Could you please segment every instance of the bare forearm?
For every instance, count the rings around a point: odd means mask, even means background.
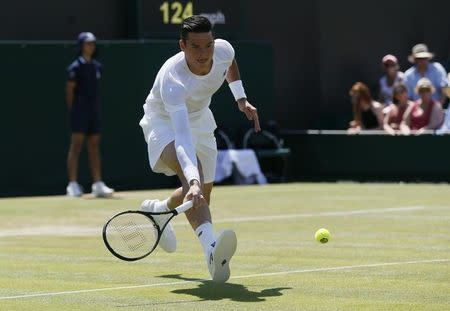
[[[74,97],[73,92],[66,92],[66,101],[67,105],[69,108],[72,107],[74,99]]]
[[[234,58],[233,61],[227,72],[226,79],[229,84],[229,86],[234,98],[238,104],[239,110],[243,112],[249,120],[254,121],[254,127],[256,132],[259,132],[261,129],[259,122],[259,117],[256,108],[249,103],[242,83],[237,63]]]
[[[75,84],[76,83],[68,81],[66,85],[66,102],[69,109],[71,109],[71,108],[73,104],[75,95],[74,96],[75,88]]]
[[[235,59],[234,59],[232,63],[227,72],[227,74],[226,79],[228,83],[235,82],[233,81],[241,80],[239,69],[237,63]]]
[[[440,104],[436,104],[433,108],[430,118],[429,124],[428,124],[427,128],[433,130],[438,129],[442,124],[444,120],[445,116],[445,114]]]
[[[410,133],[410,129],[408,124],[404,121],[402,121],[399,127],[400,128],[400,132],[404,135],[409,135]]]
[[[245,106],[247,102],[247,97],[244,90],[242,81],[241,80],[238,66],[236,60],[234,59],[231,65],[228,70],[227,74],[226,79],[229,84],[230,89],[236,101],[239,105]]]
[[[442,93],[440,102],[442,106],[444,106],[447,100],[447,96],[444,90],[442,90]]]
[[[383,126],[384,132],[385,130],[388,134],[392,135],[396,135],[395,134],[396,131],[388,124],[384,124]]]

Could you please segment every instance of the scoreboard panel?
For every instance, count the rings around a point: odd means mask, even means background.
[[[184,19],[195,14],[203,15],[209,19],[214,26],[214,30],[220,36],[230,38],[235,38],[239,36],[245,26],[245,12],[244,7],[245,1],[232,0],[141,0],[140,5],[140,12],[141,30],[144,36],[148,38],[178,38],[181,24]]]

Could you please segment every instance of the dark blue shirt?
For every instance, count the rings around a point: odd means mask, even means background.
[[[90,62],[87,62],[81,55],[67,68],[68,76],[68,80],[76,82],[75,95],[75,100],[74,104],[91,105],[98,105],[100,101],[99,100],[99,81],[101,77],[102,73],[102,66],[99,62],[94,59]]]

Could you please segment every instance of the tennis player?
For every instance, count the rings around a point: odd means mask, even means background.
[[[216,125],[213,115],[209,107],[212,96],[226,79],[239,108],[254,125],[255,131],[260,131],[257,109],[248,102],[240,76],[234,50],[229,42],[219,39],[215,39],[210,21],[204,17],[195,15],[183,20],[179,44],[182,51],[168,59],[157,74],[154,84],[144,104],[145,115],[140,122],[147,143],[150,165],[153,171],[171,176],[177,174],[183,186],[174,191],[170,197],[164,200],[145,200],[140,208],[145,211],[165,211],[172,210],[186,200],[192,200],[195,206],[186,215],[203,248],[209,271],[214,282],[226,282],[230,275],[229,263],[236,249],[237,241],[234,231],[225,229],[217,238],[213,230],[209,205],[215,174],[217,150],[214,132]],[[176,238],[173,227],[169,224],[162,235],[159,245],[167,252],[174,252],[176,248]],[[158,216],[157,222],[162,223],[167,216]]]

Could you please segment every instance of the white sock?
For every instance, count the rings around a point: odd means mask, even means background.
[[[152,211],[158,212],[162,212],[169,211],[167,204],[167,199],[162,201],[156,200],[156,202],[152,204],[154,204],[154,208]],[[141,204],[143,211],[150,211],[150,207],[149,205],[152,200],[146,200]]]
[[[164,200],[155,202],[155,209],[154,207],[155,212],[164,212],[169,211],[169,209],[167,203],[168,199],[166,199]]]
[[[196,228],[195,232],[202,246],[204,251],[205,257],[208,257],[209,253],[210,250],[215,246],[216,238],[213,230],[212,225],[210,222],[206,222]]]

